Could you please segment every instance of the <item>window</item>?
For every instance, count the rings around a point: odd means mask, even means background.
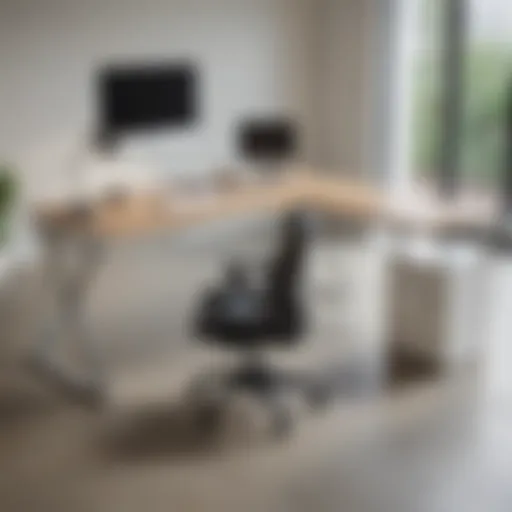
[[[408,146],[402,149],[408,153],[408,181],[413,188],[443,190],[452,195],[466,194],[481,198],[492,199],[497,197],[505,159],[505,132],[506,92],[512,78],[512,2],[508,0],[418,0],[419,4],[416,10],[413,56],[408,62],[411,85],[409,89],[410,97],[401,100],[412,103],[409,111],[412,118],[408,125],[411,131]]]

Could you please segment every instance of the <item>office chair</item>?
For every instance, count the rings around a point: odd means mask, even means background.
[[[265,348],[282,346],[291,347],[298,343],[307,326],[306,313],[301,294],[301,286],[310,231],[307,213],[296,211],[285,215],[278,249],[267,270],[266,277],[260,286],[252,284],[247,270],[237,264],[228,269],[225,282],[218,287],[208,290],[202,299],[195,320],[196,334],[207,342],[236,350],[243,353],[241,365],[222,378],[221,387],[226,391],[243,391],[255,396],[272,407],[273,428],[277,434],[284,433],[291,427],[291,417],[283,404],[274,400],[279,393],[290,390],[301,391],[312,405],[323,403],[325,396],[323,389],[303,376],[288,374],[275,368],[264,360],[261,353]],[[206,428],[214,428],[219,421],[222,411],[223,403],[211,402],[199,412],[198,422]]]

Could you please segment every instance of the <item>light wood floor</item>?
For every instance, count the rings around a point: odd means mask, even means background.
[[[223,255],[211,251],[196,258],[170,252],[166,246],[158,245],[124,258],[108,258],[92,294],[88,311],[110,372],[110,406],[99,412],[83,410],[45,387],[19,364],[38,327],[46,296],[33,275],[18,278],[3,294],[1,305],[0,448],[0,510],[4,512],[117,512],[146,511],[349,512],[507,512],[512,510],[512,398],[510,344],[512,329],[512,262],[495,261],[493,303],[495,317],[489,337],[489,356],[480,368],[445,377],[408,383],[396,388],[374,386],[378,347],[361,341],[360,334],[340,312],[349,307],[337,289],[315,291],[320,310],[311,335],[293,355],[277,354],[276,360],[286,364],[317,368],[338,362],[351,376],[336,401],[322,414],[313,414],[297,404],[297,428],[290,438],[276,442],[265,434],[265,410],[243,402],[235,404],[225,431],[214,443],[199,438],[187,422],[186,406],[180,400],[182,384],[206,366],[222,361],[222,354],[210,354],[187,335],[187,317],[199,286],[217,274]],[[327,307],[340,300],[331,315]]]

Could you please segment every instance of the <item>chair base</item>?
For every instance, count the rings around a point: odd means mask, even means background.
[[[197,426],[203,430],[213,432],[220,427],[225,409],[229,402],[229,396],[239,392],[248,394],[260,401],[271,410],[271,431],[276,436],[282,436],[287,434],[291,431],[294,424],[293,417],[289,408],[281,399],[285,393],[299,393],[310,407],[317,409],[326,404],[330,396],[330,388],[323,383],[318,383],[316,379],[301,374],[283,371],[255,357],[222,377],[220,384],[215,393],[201,403],[195,418]]]
[[[258,361],[251,361],[234,370],[233,373],[227,376],[227,385],[234,390],[239,389],[259,395],[267,393],[271,393],[286,383],[284,377],[268,364]]]

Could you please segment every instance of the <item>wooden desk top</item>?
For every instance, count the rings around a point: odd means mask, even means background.
[[[206,194],[195,194],[188,197],[175,193],[171,190],[150,192],[95,203],[90,206],[90,211],[80,216],[72,214],[70,207],[47,204],[38,210],[37,215],[39,219],[54,226],[86,229],[97,236],[118,237],[130,236],[161,229],[182,229],[193,225],[251,213],[266,212],[280,212],[295,207],[303,206],[355,216],[365,217],[377,214],[382,208],[380,193],[367,185],[330,178],[302,175],[297,175],[265,183],[242,185]]]
[[[84,230],[99,237],[122,237],[135,236],[163,229],[178,230],[212,221],[260,212],[281,212],[291,208],[304,206],[328,213],[343,215],[358,219],[384,219],[394,224],[432,229],[482,228],[487,220],[477,216],[446,209],[438,209],[433,216],[427,218],[415,215],[409,211],[399,211],[382,191],[366,183],[318,175],[300,173],[264,183],[241,185],[203,195],[184,196],[170,190],[148,192],[116,199],[100,201],[90,205],[87,210],[79,215],[66,206],[47,205],[37,211],[37,218],[49,226]]]

